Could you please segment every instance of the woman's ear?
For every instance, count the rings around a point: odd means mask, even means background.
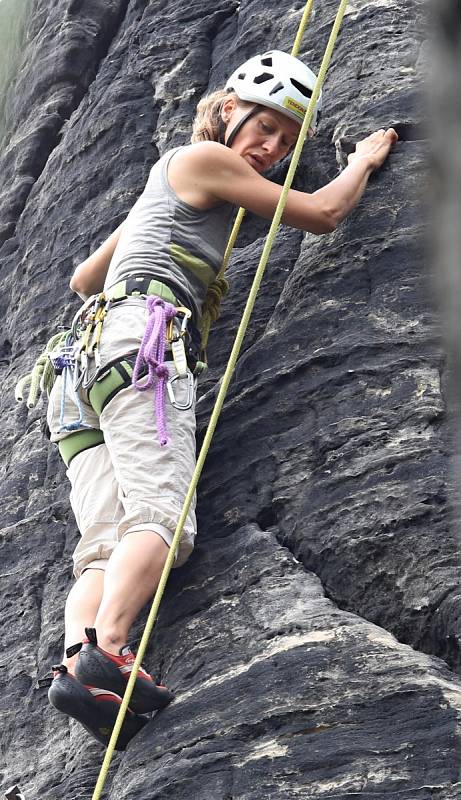
[[[221,118],[226,125],[230,120],[231,115],[237,106],[237,102],[234,96],[232,95],[225,99],[221,107]]]

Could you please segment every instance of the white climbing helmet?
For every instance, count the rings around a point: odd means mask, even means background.
[[[226,87],[227,91],[234,91],[240,99],[272,108],[284,114],[297,122],[302,124],[316,81],[316,75],[304,64],[296,58],[279,50],[271,50],[251,58],[235,70],[227,82]],[[314,112],[311,126],[314,130],[318,127],[322,105],[322,93],[320,93]]]

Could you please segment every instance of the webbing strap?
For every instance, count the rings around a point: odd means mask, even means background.
[[[170,549],[151,608],[135,660],[109,743],[93,795],[91,800],[100,800],[117,741],[130,701],[139,668],[144,657],[169,574],[175,561],[175,555],[180,539],[220,414],[251,315],[257,295],[286,203],[288,195],[301,154],[303,145],[312,119],[316,103],[323,85],[336,41],[346,8],[348,0],[340,0],[339,6],[318,76],[299,135],[281,194],[253,282],[230,356],[200,452],[197,460],[197,464],[183,506]]]
[[[106,296],[113,301],[124,299],[129,296],[136,296],[136,294],[154,295],[158,296],[174,305],[178,305],[177,299],[168,286],[158,280],[150,279],[150,277],[142,275],[133,277],[122,281],[107,289]]]
[[[97,429],[87,429],[74,432],[62,439],[58,443],[58,448],[61,456],[67,467],[68,467],[73,458],[81,452],[96,446],[104,442],[104,436],[101,430]]]
[[[88,398],[93,409],[99,417],[106,406],[120,390],[131,385],[131,381],[135,357],[130,360],[126,359],[122,359],[111,366],[111,368],[94,382],[88,392]]]

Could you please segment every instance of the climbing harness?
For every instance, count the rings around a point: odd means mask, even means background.
[[[151,607],[135,660],[95,788],[92,800],[100,800],[121,727],[130,702],[138,670],[144,657],[169,574],[174,564],[176,553],[187,517],[222,408],[260,286],[287,200],[290,189],[319,94],[327,73],[333,50],[345,12],[348,0],[340,0],[338,9],[316,82],[301,128],[284,184],[256,272],[231,353],[211,416],[192,479],[189,486],[173,539]],[[307,1],[300,27],[304,30],[313,5],[313,0]],[[300,42],[301,38],[298,31],[295,44]]]
[[[59,433],[70,433],[58,442],[59,451],[67,467],[76,455],[85,450],[103,443],[104,439],[102,432],[87,425],[84,421],[83,408],[78,392],[80,386],[85,390],[90,404],[98,416],[117,393],[133,383],[133,373],[136,357],[135,353],[105,365],[102,371],[99,347],[104,320],[110,308],[126,299],[140,297],[171,304],[174,309],[165,332],[168,349],[161,361],[174,361],[176,373],[168,377],[166,388],[171,403],[178,410],[188,410],[194,401],[196,380],[207,368],[206,363],[200,360],[200,335],[192,319],[192,313],[180,300],[167,285],[146,275],[140,274],[119,282],[102,293],[88,299],[75,316],[70,330],[52,337],[30,373],[18,381],[15,394],[17,400],[22,401],[26,389],[31,386],[27,403],[30,409],[37,403],[40,390],[50,392],[57,376],[62,374]],[[64,422],[67,393],[71,395],[78,412],[78,417],[70,422]],[[160,409],[160,424],[162,442],[166,439],[164,404],[158,386],[156,404]],[[135,377],[138,382],[149,374],[145,363]],[[185,400],[180,401],[178,393],[179,381],[185,382]]]

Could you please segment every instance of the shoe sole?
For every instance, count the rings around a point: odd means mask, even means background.
[[[57,710],[75,719],[98,741],[106,747],[109,742],[120,705],[116,700],[96,700],[89,690],[70,675],[66,674],[57,676],[54,680],[48,692],[49,701]],[[148,720],[137,716],[128,710],[116,744],[116,750],[124,750],[131,739],[144,727]]]
[[[81,649],[75,671],[76,676],[81,683],[100,687],[123,697],[129,676],[125,680],[117,665],[105,656],[97,646],[87,642]],[[167,688],[161,689],[153,682],[137,677],[130,701],[130,708],[137,714],[148,713],[163,708],[171,702],[174,696]]]

